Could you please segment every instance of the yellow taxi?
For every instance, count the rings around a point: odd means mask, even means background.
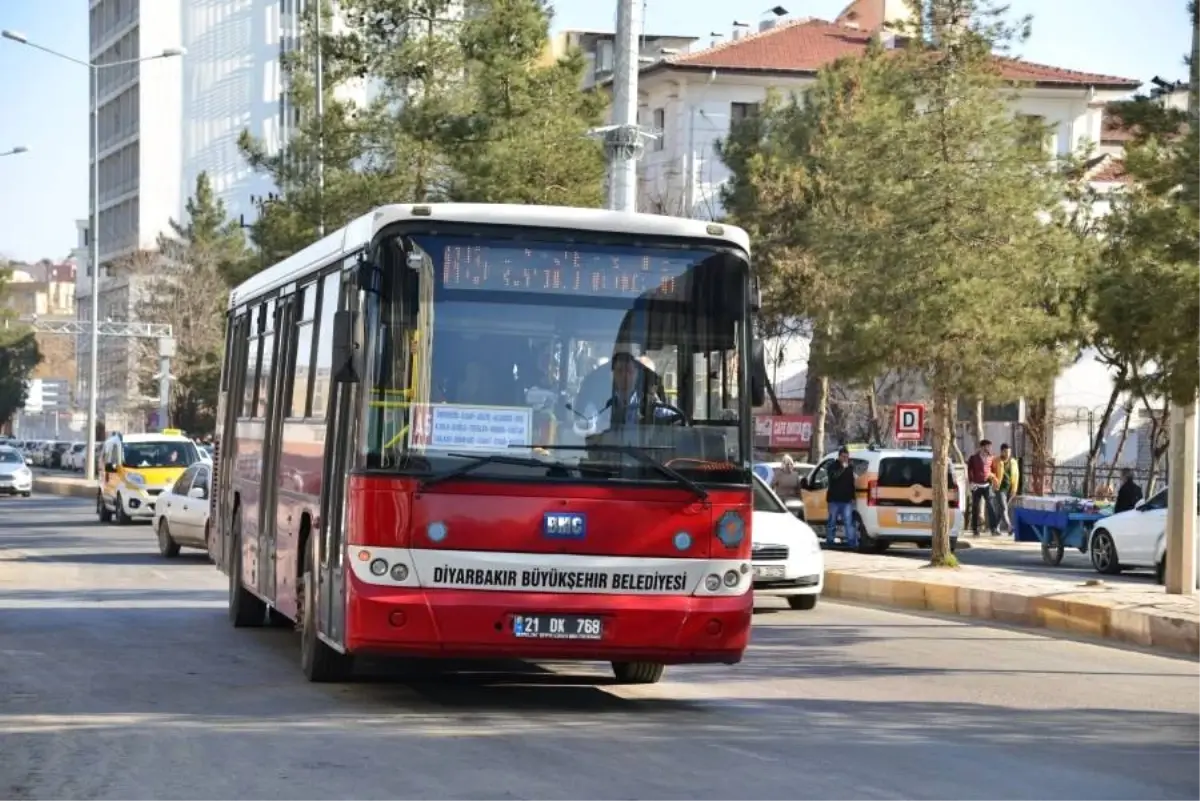
[[[139,519],[153,519],[156,500],[160,494],[170,487],[189,466],[201,460],[202,456],[193,441],[179,429],[165,429],[156,433],[130,434],[112,434],[101,447],[97,515],[102,523],[115,519],[120,525]]]
[[[855,474],[856,494],[854,517],[860,549],[882,553],[893,543],[909,543],[922,547],[930,547],[932,539],[932,454],[929,450],[911,449],[888,449],[849,445],[850,462]],[[801,482],[800,493],[804,506],[806,519],[821,537],[829,514],[826,499],[830,467],[837,457],[835,453],[824,456]],[[952,469],[947,478],[952,548],[964,524],[963,495]]]

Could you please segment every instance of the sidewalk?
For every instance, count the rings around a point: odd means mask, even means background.
[[[88,481],[83,478],[64,475],[35,475],[33,485],[34,492],[62,496],[88,498],[92,499],[96,497],[98,485],[96,481]]]
[[[869,555],[836,551],[825,551],[826,569],[824,593],[827,597],[889,607],[924,610],[1124,642],[1193,655],[1200,653],[1200,597],[1167,595],[1161,586],[1149,584],[1086,582],[1030,574],[1011,569],[962,565],[955,569],[933,568],[914,561],[881,555]]]

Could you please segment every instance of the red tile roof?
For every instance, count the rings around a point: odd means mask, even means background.
[[[768,30],[723,43],[697,52],[667,58],[643,69],[644,73],[664,69],[718,69],[753,72],[812,74],[840,58],[863,55],[872,35],[870,31],[811,18],[789,21]],[[1141,81],[1106,75],[1088,73],[1013,59],[996,57],[1004,77],[1015,81],[1030,82],[1043,86],[1093,86],[1130,89],[1140,86]]]
[[[1087,180],[1094,183],[1120,183],[1125,184],[1130,183],[1131,179],[1125,168],[1123,159],[1107,156],[1097,160],[1097,164],[1088,170]]]

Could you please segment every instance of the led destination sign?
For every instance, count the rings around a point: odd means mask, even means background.
[[[633,253],[606,253],[602,252],[457,245],[445,247],[442,269],[442,286],[447,289],[635,298],[652,293],[656,297],[668,299],[686,299],[688,284],[686,274],[696,261],[696,253],[688,253],[670,257]]]

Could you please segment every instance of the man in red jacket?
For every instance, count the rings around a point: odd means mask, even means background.
[[[990,440],[984,439],[979,444],[979,448],[967,459],[967,468],[970,497],[968,508],[968,524],[974,536],[979,536],[979,518],[981,510],[986,515],[988,528],[993,535],[997,534],[995,515],[992,497],[993,481],[993,459]]]

